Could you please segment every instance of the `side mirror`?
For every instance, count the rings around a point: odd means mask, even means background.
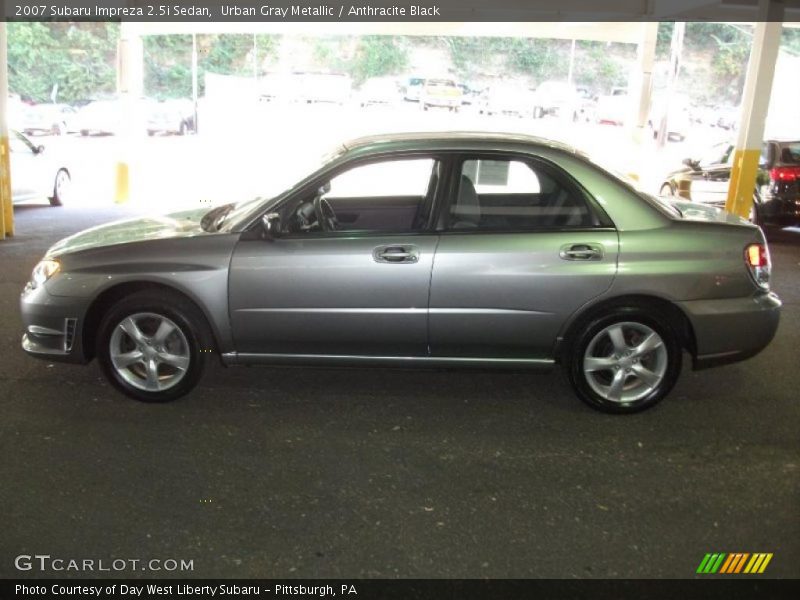
[[[36,155],[43,153],[45,149],[44,145],[38,145],[35,149],[35,154],[38,154]]]
[[[331,186],[330,182],[327,182],[320,186],[320,187],[318,191],[318,195],[322,196],[330,192],[331,188]]]
[[[262,216],[261,220],[263,231],[263,238],[270,240],[274,239],[279,236],[280,230],[280,213],[268,213]]]
[[[697,170],[699,163],[699,161],[690,158],[686,158],[684,159],[683,159],[682,163],[687,166],[694,170]]]

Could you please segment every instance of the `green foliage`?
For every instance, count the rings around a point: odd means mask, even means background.
[[[784,49],[794,55],[800,55],[800,28],[794,28],[784,27],[782,34],[781,44]]]
[[[610,93],[612,87],[626,86],[629,72],[621,61],[615,60],[608,43],[602,42],[587,42],[577,43],[573,80],[578,84],[584,85],[598,93]]]
[[[402,38],[390,36],[377,36],[373,35],[361,37],[350,65],[350,73],[356,83],[360,83],[370,78],[383,76],[400,74],[408,62],[408,53]]]
[[[401,37],[372,35],[354,38],[350,37],[334,36],[309,40],[313,45],[312,56],[315,64],[327,70],[349,74],[357,85],[370,78],[387,76],[400,74],[408,65],[408,53],[406,39]]]
[[[526,76],[534,83],[552,79],[565,80],[568,76],[571,47],[571,40],[532,39],[528,38],[452,37],[442,39],[449,49],[452,63],[467,79],[496,74],[495,69],[499,66],[508,77]],[[627,79],[627,72],[620,61],[614,59],[614,52],[609,51],[610,45],[603,42],[577,41],[573,77],[576,83],[598,90],[607,90],[614,86],[623,85]],[[614,44],[616,53],[626,57],[625,50]]]
[[[356,84],[373,77],[403,74],[408,68],[411,50],[420,46],[446,48],[455,79],[491,79],[499,75],[527,78],[530,83],[567,78],[571,41],[524,38],[475,37],[329,36],[309,38],[314,64],[351,75]],[[58,84],[58,101],[73,102],[115,92],[118,27],[117,23],[37,23],[9,22],[8,31],[9,90],[38,102],[48,102],[54,85]],[[752,40],[752,27],[738,24],[696,22],[687,24],[683,63],[701,66],[691,84],[691,95],[734,102],[739,100]],[[281,37],[259,33],[254,52],[252,35],[197,35],[200,94],[206,72],[247,76],[255,70],[262,74],[277,56]],[[168,35],[144,37],[145,93],[159,98],[188,97],[191,93],[191,35]],[[635,50],[632,45],[577,41],[573,81],[601,92],[626,83]],[[656,60],[668,59],[673,23],[659,24]],[[782,43],[784,50],[800,55],[800,28],[783,28]]]
[[[202,95],[204,88],[204,76],[207,71],[218,74],[248,76],[252,75],[255,61],[257,70],[262,73],[262,65],[276,54],[279,38],[271,35],[259,34],[255,36],[255,47],[253,35],[237,34],[197,35],[198,59],[198,93]],[[165,35],[144,37],[145,65],[145,94],[159,99],[189,97],[192,92],[191,69],[192,35]]]
[[[118,25],[111,23],[42,23],[10,22],[8,26],[8,47],[9,87],[11,91],[37,102],[49,102],[53,85],[58,84],[58,101],[72,102],[115,91],[116,82],[116,50],[118,35]]]
[[[468,78],[474,78],[491,66],[486,62],[498,57],[504,69],[511,75],[525,75],[537,81],[554,78],[566,78],[568,69],[570,42],[566,40],[551,40],[529,38],[453,37],[440,39],[447,45],[453,63],[459,71],[465,72]]]
[[[191,68],[192,35],[168,35],[166,36],[146,36],[143,41],[144,50],[145,94],[150,95],[159,99],[190,97],[192,92]]]
[[[656,60],[668,60],[670,55],[671,46],[674,29],[674,22],[662,22],[658,24],[656,47]]]

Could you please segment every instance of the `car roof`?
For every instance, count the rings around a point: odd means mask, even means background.
[[[347,154],[354,152],[362,153],[421,150],[444,149],[454,150],[481,147],[486,150],[525,146],[553,149],[584,157],[584,153],[566,144],[544,138],[518,133],[460,131],[458,132],[418,132],[385,134],[368,136],[353,139],[344,143],[343,146]]]

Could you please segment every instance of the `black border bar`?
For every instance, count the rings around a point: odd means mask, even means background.
[[[731,576],[727,578],[677,579],[664,580],[644,579],[629,580],[613,579],[554,580],[550,579],[466,580],[370,579],[249,580],[245,579],[199,580],[50,579],[4,580],[0,583],[0,598],[11,600],[37,598],[41,600],[96,598],[107,600],[138,598],[183,598],[187,600],[204,600],[224,598],[281,598],[296,599],[329,598],[364,600],[513,600],[519,599],[570,600],[619,600],[629,598],[652,600],[687,600],[691,598],[737,600],[779,600],[800,598],[800,580],[779,580]],[[171,586],[170,593],[155,594],[147,586]],[[138,595],[130,593],[131,586],[143,591]],[[258,595],[251,592],[254,587],[258,589]]]
[[[751,22],[765,19],[758,11],[759,0],[606,0],[350,0],[196,0],[0,0],[3,4],[2,19],[8,21],[123,21],[146,22],[537,22],[558,21],[581,22],[649,21],[682,21]],[[783,21],[800,21],[800,0],[771,0],[773,4],[784,6]]]

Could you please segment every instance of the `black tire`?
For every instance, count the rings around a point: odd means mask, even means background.
[[[678,379],[682,364],[682,354],[678,335],[666,317],[651,308],[630,306],[613,308],[585,322],[575,334],[568,347],[565,366],[570,383],[578,397],[591,407],[604,413],[627,414],[639,412],[652,407],[667,395]],[[657,333],[663,344],[641,358],[641,366],[650,369],[652,364],[645,361],[660,359],[663,372],[657,384],[649,387],[633,373],[625,374],[630,368],[623,371],[621,375],[626,386],[630,378],[634,380],[628,393],[634,396],[639,388],[641,396],[630,400],[610,400],[596,391],[598,379],[604,377],[613,380],[615,374],[620,368],[604,370],[598,369],[591,375],[594,385],[590,380],[584,362],[589,346],[606,329],[620,323],[630,330],[633,324]],[[636,366],[630,365],[635,369],[640,368],[639,359],[625,358],[629,361],[635,359]],[[612,347],[609,352],[617,352]]]
[[[157,403],[169,402],[186,395],[197,385],[205,369],[205,365],[213,347],[212,337],[203,314],[194,304],[178,294],[160,291],[145,290],[127,296],[112,306],[103,317],[98,328],[96,355],[106,377],[113,386],[126,395],[139,401]],[[169,319],[182,333],[188,346],[188,366],[179,380],[173,385],[164,390],[150,391],[137,387],[125,380],[113,363],[111,356],[111,346],[113,331],[130,315],[149,313]]]
[[[68,192],[67,189],[71,182],[71,178],[69,172],[64,168],[58,170],[54,181],[53,196],[49,199],[51,206],[62,206]]]
[[[748,220],[752,223],[759,226],[764,227],[763,219],[759,208],[757,199],[754,198],[750,213]]]

